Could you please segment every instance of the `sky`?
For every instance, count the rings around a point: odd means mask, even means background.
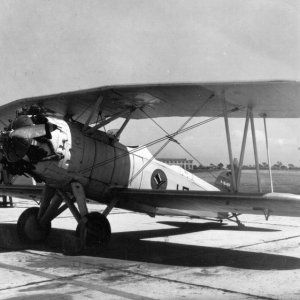
[[[300,2],[288,0],[257,1],[223,0],[146,1],[140,0],[81,1],[77,0],[67,1],[25,1],[1,0],[0,5],[0,105],[20,98],[107,85],[124,84],[225,81],[270,80],[275,79],[300,80]],[[177,138],[179,142],[203,164],[211,163],[228,162],[227,148],[223,120],[219,119]],[[297,130],[300,124],[300,120],[296,119],[285,120],[271,119],[268,122],[272,162],[280,161],[300,165],[300,135]],[[122,142],[129,145],[143,144],[165,134],[151,120],[135,121],[131,120],[121,138]],[[244,120],[232,119],[230,125],[234,156],[239,156]],[[256,125],[260,162],[266,161],[265,145],[262,122],[258,118]],[[174,132],[184,122],[185,118],[163,118],[157,120],[167,131]],[[190,157],[178,145],[171,143],[158,155],[172,157]],[[254,164],[251,139],[248,139],[245,163]],[[191,122],[199,122],[200,118],[195,118]],[[155,152],[157,146],[150,151]]]

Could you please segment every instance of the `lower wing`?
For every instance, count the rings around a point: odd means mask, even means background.
[[[0,195],[12,196],[13,197],[29,199],[38,199],[41,197],[44,186],[24,185],[7,185],[1,184],[0,187]]]
[[[153,215],[161,213],[173,215],[175,210],[177,216],[181,210],[183,215],[197,216],[199,211],[220,213],[257,214],[284,216],[300,217],[300,195],[284,193],[234,193],[199,191],[156,190],[144,190],[120,188],[112,188],[109,193],[109,201],[117,201],[116,207],[147,213]],[[0,185],[0,195],[4,195],[22,198],[39,199],[43,191],[43,186],[15,185]]]
[[[196,216],[198,211],[214,212],[219,213],[228,212],[241,214],[258,214],[300,217],[300,195],[281,193],[259,193],[255,194],[251,193],[234,193],[201,191],[153,190],[140,190],[120,188],[115,188],[110,191],[111,200],[117,201],[117,206],[122,208],[144,212],[151,214],[159,214],[160,209],[167,209],[179,211],[189,211],[189,215],[194,215],[190,212],[194,211]]]

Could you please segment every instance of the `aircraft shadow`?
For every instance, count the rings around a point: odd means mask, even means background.
[[[249,226],[241,227],[240,228],[236,225],[228,225],[221,223],[212,222],[204,223],[183,222],[173,221],[161,221],[156,223],[172,226],[177,227],[179,231],[183,231],[187,230],[190,232],[195,232],[199,231],[216,229],[220,230],[231,231],[245,231],[266,232],[276,232],[281,230],[275,229],[264,228],[258,227],[253,227]]]
[[[8,300],[39,300],[43,299],[48,300],[72,300],[73,298],[72,296],[65,294],[53,293],[49,294],[51,293],[44,294],[46,293],[41,293],[37,294],[31,294],[27,296],[23,294],[24,295],[19,296],[15,296],[8,298],[5,299]]]
[[[287,270],[300,268],[300,259],[290,256],[244,251],[236,249],[229,249],[173,243],[168,242],[168,236],[177,235],[208,230],[219,230],[236,230],[235,226],[224,226],[214,223],[196,223],[174,222],[160,222],[167,225],[176,226],[175,228],[170,228],[114,233],[108,246],[101,248],[92,247],[84,250],[80,255],[142,262],[187,267],[202,267],[225,266],[235,268],[259,270]],[[30,249],[43,251],[58,252],[62,252],[63,243],[67,237],[74,237],[74,232],[69,230],[57,229],[53,229],[49,237],[45,243],[33,246],[20,244],[16,235],[16,224],[0,224],[0,252]],[[165,241],[150,241],[146,238],[165,237]],[[277,231],[272,229],[255,228],[255,230],[262,231]],[[254,231],[253,227],[247,230]]]

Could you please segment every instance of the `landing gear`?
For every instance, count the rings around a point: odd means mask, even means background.
[[[67,233],[62,242],[63,252],[69,255],[75,255],[79,253],[87,247],[96,246],[104,246],[110,241],[111,235],[111,228],[107,216],[116,204],[117,200],[112,200],[107,207],[102,213],[94,212],[89,213],[86,203],[86,199],[83,187],[79,182],[72,182],[70,187],[72,192],[52,188],[46,185],[41,200],[40,207],[32,207],[24,211],[19,218],[17,225],[17,230],[19,238],[24,242],[28,243],[32,243],[44,241],[48,236],[51,229],[51,221],[68,208],[78,223],[76,230],[76,235]]]
[[[51,228],[51,221],[66,209],[67,207],[66,205],[62,205],[62,200],[53,188],[46,186],[45,187],[41,200],[40,207],[32,207],[25,210],[20,216],[17,223],[17,233],[21,241],[32,244],[44,241],[48,236],[50,232]]]
[[[111,229],[110,224],[107,218],[103,215],[97,212],[91,212],[82,218],[79,222],[76,229],[76,234],[80,239],[82,245],[88,246],[101,246],[106,244],[109,242],[111,235]]]
[[[237,224],[238,225],[238,229],[242,230],[243,229],[246,227],[239,219],[238,217],[240,214],[235,213],[231,213],[231,215],[224,219],[228,219],[226,220],[231,221]],[[234,218],[235,220],[232,219]]]
[[[17,233],[19,237],[23,242],[30,243],[41,242],[45,240],[49,234],[49,233],[51,229],[51,221],[48,222],[42,225],[39,223],[38,218],[39,208],[37,207],[33,207],[26,209],[20,216],[17,223]]]
[[[102,213],[94,212],[89,213],[86,203],[86,198],[83,186],[78,182],[71,183],[72,194],[72,198],[70,194],[60,190],[57,191],[60,196],[66,204],[77,221],[78,223],[76,230],[76,236],[65,241],[63,245],[63,250],[65,254],[71,255],[75,255],[79,253],[87,247],[96,246],[105,246],[109,242],[111,235],[111,228],[107,216],[113,208],[117,202],[116,200],[112,200],[107,207]],[[74,201],[77,205],[76,208]]]
[[[111,236],[111,228],[109,222],[105,216],[97,212],[91,212],[86,215],[79,220],[76,230],[75,236],[70,234],[65,236],[62,247],[62,250],[65,255],[77,255],[81,253],[86,247],[97,247],[99,248],[106,245],[109,241]]]

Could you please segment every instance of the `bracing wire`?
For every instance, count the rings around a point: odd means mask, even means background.
[[[131,184],[134,179],[151,163],[164,148],[168,145],[170,141],[174,141],[175,142],[180,146],[181,146],[183,150],[188,152],[189,153],[180,143],[173,138],[169,138],[155,153],[139,170],[139,171],[134,174],[129,180],[129,184]],[[200,110],[204,108],[207,103],[214,97],[214,96],[213,92],[206,100],[203,104],[199,106],[197,110],[183,123],[177,131],[178,132],[184,128]],[[149,118],[160,128],[168,135],[166,136],[170,136],[168,132],[165,130],[152,118],[142,109],[140,110]]]
[[[165,140],[169,140],[169,139],[173,140],[175,136],[179,135],[205,124],[215,120],[223,116],[223,112],[213,117],[208,118],[208,119],[198,122],[192,125],[177,131],[165,136],[159,138],[140,146],[133,149],[129,151],[125,151],[123,150],[125,149],[119,149],[124,151],[124,152],[124,153],[112,158],[104,160],[105,161],[100,162],[93,166],[81,170],[81,174],[87,172],[93,168],[103,166],[123,157],[124,157],[139,151],[148,147],[150,147],[161,142]],[[240,109],[239,107],[235,107],[235,108],[228,110],[227,113],[229,114],[236,111]]]
[[[185,148],[181,143],[174,139],[172,140],[177,143],[185,152],[201,165],[203,165],[200,161]],[[148,118],[162,130],[165,134],[169,135],[169,133],[157,122],[150,116],[146,113],[147,112],[142,111]]]

